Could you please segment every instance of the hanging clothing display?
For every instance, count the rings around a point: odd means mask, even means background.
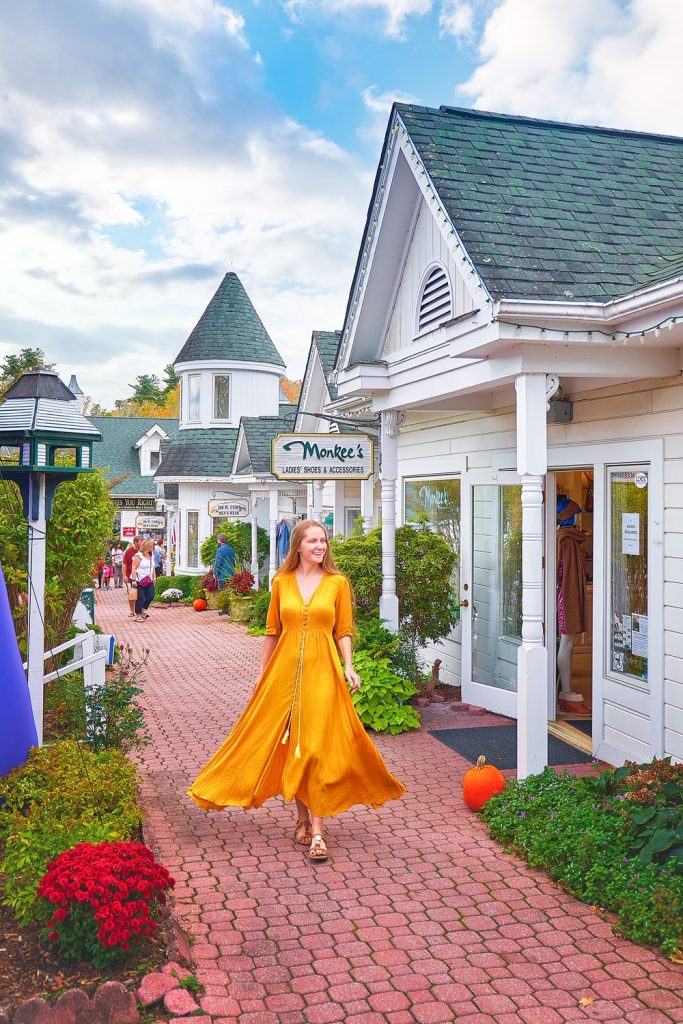
[[[283,516],[278,523],[276,529],[276,546],[278,558],[278,562],[281,563],[289,552],[290,540],[290,527]]]
[[[562,526],[557,531],[557,595],[558,629],[560,633],[572,635],[583,633],[587,628],[587,580],[585,568],[585,551],[584,546],[587,534],[574,526]]]

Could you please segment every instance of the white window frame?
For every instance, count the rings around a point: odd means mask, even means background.
[[[230,422],[232,417],[232,374],[225,372],[216,372],[212,374],[212,386],[211,399],[212,403],[211,418],[212,422],[217,423],[223,423]],[[226,417],[218,417],[216,414],[216,382],[218,378],[223,378],[228,380],[228,410]]]
[[[201,418],[201,374],[188,374],[187,401],[187,418],[188,422],[200,422]],[[192,416],[192,403],[193,399],[192,388],[192,383],[195,379],[198,383],[197,402],[197,416]]]
[[[199,510],[187,510],[186,515],[186,555],[188,568],[194,568],[199,569],[200,550],[199,533]],[[190,539],[191,533],[189,519],[190,515],[196,515],[197,519],[196,535],[197,537],[197,547],[196,560],[193,564],[190,560]]]

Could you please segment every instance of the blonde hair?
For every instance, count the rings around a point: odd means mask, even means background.
[[[140,545],[139,552],[146,556],[147,554],[151,554],[153,552],[155,544],[154,545],[154,540],[150,538],[147,538],[142,541]]]
[[[336,575],[343,575],[335,562],[329,547],[329,541],[323,527],[320,523],[310,519],[304,519],[295,525],[291,534],[289,551],[277,574],[294,572],[300,563],[300,547],[305,535],[310,528],[317,527],[325,534],[326,550],[321,564],[324,571]]]

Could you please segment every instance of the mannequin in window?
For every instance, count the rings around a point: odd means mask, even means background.
[[[577,502],[563,494],[557,496],[557,605],[559,641],[557,664],[560,687],[558,698],[558,710],[565,713],[589,717],[593,713],[583,702],[582,694],[572,692],[572,654],[576,636],[584,632],[587,627],[587,591],[585,543],[587,535],[575,525],[576,517],[582,511]]]

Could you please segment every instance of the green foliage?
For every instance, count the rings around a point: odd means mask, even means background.
[[[239,565],[249,567],[251,563],[251,522],[245,522],[225,521],[220,524],[213,535],[209,536],[201,545],[200,554],[202,565],[213,566],[215,561],[217,545],[216,535],[224,532],[230,545],[234,549]],[[266,558],[269,552],[269,537],[267,531],[261,527],[257,527],[257,548],[259,564]]]
[[[452,599],[451,581],[456,555],[447,541],[423,523],[417,526],[402,526],[396,532],[396,574],[401,632],[413,652],[407,659],[403,651],[403,663],[414,679],[419,673],[418,648],[430,641],[438,640],[448,635],[457,620],[457,609]],[[331,546],[338,565],[350,578],[353,585],[358,610],[364,615],[376,615],[382,587],[381,550],[381,528],[376,528],[364,536],[358,531],[346,539],[335,539]]]
[[[259,589],[253,602],[250,626],[248,630],[250,635],[264,635],[266,626],[268,611],[270,606],[271,592],[267,589]]]
[[[361,688],[351,696],[363,726],[378,732],[399,733],[420,727],[420,715],[410,704],[405,704],[416,692],[416,688],[409,680],[400,677],[394,672],[388,659],[372,657],[367,651],[361,650],[354,655],[354,666],[362,681]]]
[[[618,931],[635,941],[658,944],[669,954],[683,946],[683,861],[670,856],[667,863],[644,862],[634,845],[639,824],[623,794],[610,795],[615,773],[607,772],[607,779],[574,778],[565,772],[559,775],[549,768],[542,773],[522,781],[510,781],[504,792],[486,802],[482,816],[497,841],[522,853],[530,865],[543,868],[581,900],[615,912],[618,917]]]
[[[373,616],[377,615],[382,588],[381,545],[381,528],[375,528],[365,535],[359,530],[355,530],[348,538],[336,537],[331,541],[330,547],[337,566],[351,579],[358,613]]]
[[[159,575],[155,581],[155,600],[158,600],[161,594],[166,590],[170,588],[175,588],[181,590],[186,600],[190,598],[198,581],[201,582],[202,577],[194,575],[177,575],[173,576]]]
[[[143,684],[142,674],[149,652],[145,650],[140,658],[129,645],[120,644],[116,663],[108,673],[103,686],[85,690],[82,671],[71,673],[54,681],[46,693],[45,703],[51,728],[46,734],[47,738],[68,737],[86,742],[94,752],[111,748],[127,751],[144,746],[150,740],[144,729],[143,709],[138,700]]]
[[[162,404],[165,396],[161,383],[157,375],[148,374],[144,374],[137,377],[134,385],[128,385],[133,389],[133,394],[130,399],[136,403],[141,403],[150,402],[156,404]]]
[[[92,583],[92,566],[95,559],[106,550],[107,541],[110,537],[115,509],[103,476],[97,471],[91,473],[82,473],[59,485],[54,498],[52,514],[47,524],[45,605],[45,631],[48,642],[61,642],[67,633],[81,590]],[[8,484],[5,491],[6,499],[0,503],[0,559],[5,573],[20,646],[25,654],[26,628],[26,605],[18,600],[26,592],[27,528],[18,491],[14,484]]]
[[[4,859],[0,867],[3,874],[3,903],[11,907],[19,921],[32,919],[36,914],[38,884],[48,865],[58,854],[82,842],[129,839],[140,826],[141,816],[136,801],[136,770],[119,750],[105,750],[97,755],[71,741],[63,741],[50,746],[32,749],[25,764],[0,779],[0,840],[4,846]]]
[[[0,366],[0,402],[10,387],[24,372],[40,368],[51,370],[55,365],[46,363],[44,352],[39,348],[24,348],[19,353],[6,356]]]

